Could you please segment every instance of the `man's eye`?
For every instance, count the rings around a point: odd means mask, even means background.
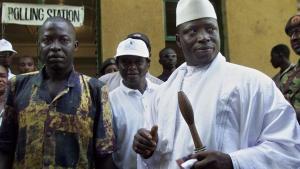
[[[213,33],[215,29],[216,28],[210,27],[208,29],[207,27],[207,31],[210,33]]]
[[[140,60],[138,61],[136,61],[135,64],[140,65],[144,62]]]
[[[48,38],[45,38],[41,41],[44,43],[48,44],[52,42],[52,40]]]
[[[66,38],[62,38],[61,41],[61,42],[66,43],[70,42],[68,41],[70,40]]]
[[[196,29],[190,28],[188,31],[188,33],[196,33],[198,31]]]
[[[197,32],[197,30],[193,28],[188,28],[184,30],[183,29],[183,34],[193,34]]]

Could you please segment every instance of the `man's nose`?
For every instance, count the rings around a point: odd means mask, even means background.
[[[52,44],[51,45],[50,49],[55,51],[59,51],[61,49],[60,42],[59,44],[58,40],[54,40]]]
[[[137,67],[138,66],[134,63],[129,63],[128,65],[128,69],[136,69]]]
[[[200,42],[206,42],[210,40],[209,35],[205,30],[199,30],[197,33],[197,41]]]

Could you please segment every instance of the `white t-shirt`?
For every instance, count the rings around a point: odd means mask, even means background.
[[[144,118],[148,112],[150,114],[150,102],[153,96],[153,94],[158,86],[147,79],[147,87],[143,94],[138,90],[131,89],[127,87],[121,82],[120,86],[111,92],[110,91],[109,97],[113,113],[113,122],[115,135],[116,137],[117,149],[113,156],[114,161],[118,168],[123,169],[135,169],[137,164],[136,162],[137,158],[136,153],[132,149],[132,145],[134,137],[138,129],[142,128],[144,124]]]

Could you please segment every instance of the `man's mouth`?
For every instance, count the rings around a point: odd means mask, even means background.
[[[50,62],[57,62],[64,61],[64,57],[56,55],[52,55],[54,56],[49,56],[48,59]]]
[[[292,46],[294,49],[298,49],[300,46],[300,44],[296,42],[295,41],[292,45]]]
[[[200,48],[196,48],[196,52],[207,53],[212,53],[214,48],[210,47],[198,47]]]

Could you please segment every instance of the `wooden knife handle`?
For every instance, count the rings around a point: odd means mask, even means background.
[[[198,151],[198,150],[202,151],[206,149],[205,148],[202,143],[196,128],[194,121],[194,114],[192,106],[189,100],[183,91],[179,91],[178,94],[178,98],[179,108],[183,117],[187,124],[189,128],[195,146],[195,150]]]

